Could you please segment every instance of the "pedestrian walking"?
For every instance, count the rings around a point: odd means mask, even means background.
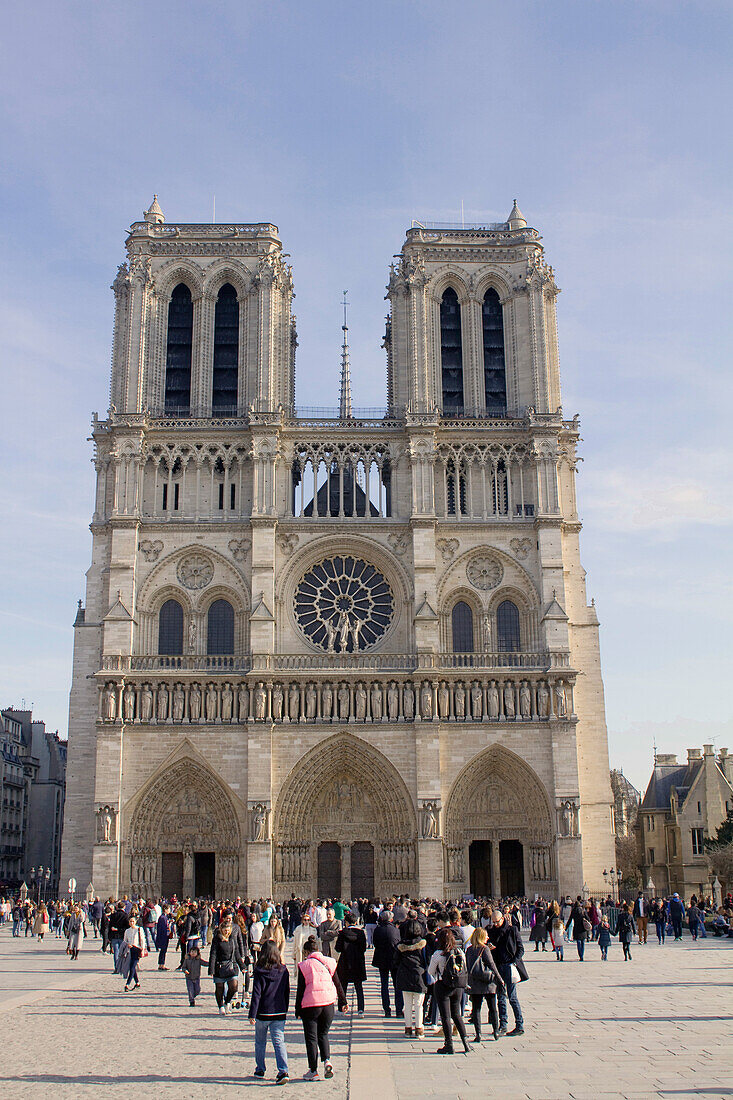
[[[319,1052],[324,1068],[324,1077],[331,1078],[334,1072],[330,1057],[330,1047],[328,1035],[334,1016],[334,1003],[338,1002],[339,1011],[348,1012],[348,1003],[337,972],[335,960],[325,956],[319,951],[317,938],[312,935],[303,942],[303,960],[298,963],[298,975],[296,995],[295,1016],[302,1020],[309,1069],[303,1077],[309,1081],[319,1080],[318,1063]]]
[[[447,926],[439,930],[437,941],[438,949],[430,960],[428,971],[435,981],[434,995],[440,1015],[444,1038],[444,1044],[436,1053],[441,1054],[454,1054],[453,1027],[454,1025],[461,1039],[465,1053],[469,1053],[471,1049],[468,1043],[461,1008],[462,1000],[468,985],[468,977],[465,954],[457,942],[453,930]]]
[[[584,949],[587,938],[592,929],[591,923],[586,916],[582,903],[582,899],[579,895],[571,911],[572,936],[575,942],[579,961],[584,962]]]
[[[85,938],[85,925],[84,916],[79,904],[73,906],[68,925],[67,940],[67,952],[70,956],[72,960],[78,959],[79,952]]]
[[[367,946],[365,932],[356,923],[356,918],[353,912],[346,912],[344,920],[345,925],[336,939],[335,950],[339,956],[337,967],[339,979],[346,996],[350,984],[354,985],[356,991],[358,1015],[364,1016],[364,996],[363,983],[367,980],[365,958]]]
[[[629,909],[628,903],[624,902],[621,907],[621,911],[618,918],[617,929],[617,935],[623,947],[623,956],[625,961],[629,961],[632,959],[631,950],[631,944],[636,930],[634,918]]]
[[[609,922],[607,918],[602,918],[598,935],[598,942],[601,954],[601,961],[607,961],[608,949],[611,944],[611,936]]]
[[[471,1019],[474,1029],[474,1043],[480,1043],[482,1038],[481,1025],[481,1010],[485,999],[488,1006],[489,1017],[494,1039],[498,1039],[499,1023],[497,1000],[498,989],[504,987],[504,983],[494,961],[492,952],[488,943],[488,932],[483,928],[477,928],[472,935],[470,944],[466,950],[466,959],[469,994],[472,1008]]]
[[[649,911],[649,905],[644,896],[642,891],[640,890],[634,903],[633,908],[633,915],[637,929],[638,941],[640,945],[647,942]]]
[[[129,926],[130,921],[126,911],[124,901],[120,900],[109,918],[109,941],[112,947],[113,959],[113,969],[116,973],[118,969],[119,960],[124,940],[124,935]]]
[[[666,916],[664,904],[660,899],[653,899],[650,908],[650,918],[654,923],[659,945],[664,945],[666,932]]]
[[[392,913],[384,909],[379,916],[379,921],[372,934],[374,950],[371,965],[379,970],[382,1007],[385,1017],[391,1017],[392,1013],[390,999],[390,980],[394,988],[395,1015],[399,1018],[404,1017],[404,1002],[402,990],[398,988],[395,977],[396,963],[396,948],[401,941],[400,930],[394,925]]]
[[[227,1015],[230,1010],[229,1006],[238,988],[238,969],[244,971],[245,963],[240,936],[233,934],[233,919],[230,912],[226,912],[222,918],[219,927],[213,937],[209,957],[208,972],[213,978],[215,986],[215,997],[220,1015]]]
[[[169,969],[165,964],[167,952],[173,928],[173,924],[170,915],[170,907],[166,902],[162,907],[162,911],[157,921],[155,931],[154,945],[158,952],[158,970],[164,971]]]
[[[332,947],[335,951],[335,942],[339,933],[343,927],[343,920],[335,918],[335,909],[329,905],[326,909],[326,919],[318,926],[318,933],[321,944],[321,949],[323,954],[329,958],[332,954]]]
[[[290,998],[290,980],[287,966],[283,964],[281,954],[274,939],[265,939],[262,944],[253,973],[252,990],[248,1019],[255,1024],[255,1078],[264,1078],[266,1074],[266,1046],[269,1033],[275,1056],[277,1071],[276,1084],[286,1084],[289,1078],[287,1051],[285,1041],[285,1024]]]
[[[38,942],[43,942],[45,933],[49,930],[49,919],[47,910],[45,904],[41,903],[36,913],[34,920],[33,930]]]
[[[679,894],[675,892],[669,902],[669,914],[674,936],[674,940],[678,941],[682,939],[682,925],[685,913],[685,908]]]
[[[542,951],[546,951],[547,934],[546,917],[546,912],[544,904],[539,900],[534,907],[531,918],[531,929],[529,938],[535,945],[535,952],[539,951],[541,944]]]
[[[200,993],[200,978],[202,962],[200,949],[197,945],[193,944],[190,948],[184,961],[183,970],[185,977],[190,1006],[195,1006],[196,998]]]
[[[514,925],[505,919],[499,909],[493,911],[492,927],[488,934],[493,950],[494,961],[504,984],[504,990],[500,986],[497,992],[500,1028],[499,1026],[498,1038],[509,1034],[514,1036],[524,1034],[523,1018],[512,969],[523,956],[524,950],[520,934]],[[511,1032],[507,1032],[508,1011],[507,1002],[511,1005],[515,1021],[515,1027]]]
[[[427,987],[425,975],[429,962],[426,953],[427,942],[423,935],[422,925],[416,919],[406,919],[399,928],[400,941],[395,948],[394,982],[395,990],[399,990],[402,996],[405,1015],[405,1036],[420,1038],[424,1037],[423,1012],[423,1004]]]

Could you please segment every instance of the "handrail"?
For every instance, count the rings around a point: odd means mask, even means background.
[[[515,669],[542,672],[570,667],[570,654],[566,651],[539,652],[502,651],[487,653],[416,653],[406,654],[378,653],[342,654],[338,653],[214,655],[152,655],[108,655],[102,658],[101,671],[116,672],[131,671],[135,672],[158,671],[219,673],[223,674],[256,672],[302,672],[329,671],[341,674],[371,671],[404,672],[470,670],[485,672],[502,669]]]

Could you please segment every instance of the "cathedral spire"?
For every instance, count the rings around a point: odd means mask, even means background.
[[[344,321],[342,328],[343,336],[341,363],[339,414],[340,419],[350,419],[352,415],[352,405],[348,337],[347,310],[347,290],[343,291],[343,299]]]
[[[164,224],[165,220],[162,210],[158,202],[157,192],[153,197],[153,201],[148,210],[144,212],[144,221],[160,224]]]
[[[526,227],[527,223],[518,206],[516,198],[514,200],[513,207],[508,219],[508,223],[510,230],[520,229]]]

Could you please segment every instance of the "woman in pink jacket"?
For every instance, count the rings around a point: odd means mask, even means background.
[[[334,1017],[334,1002],[338,1001],[339,1011],[348,1012],[348,1004],[341,984],[336,974],[336,960],[323,955],[318,949],[318,942],[315,936],[310,936],[303,944],[303,961],[298,964],[298,969],[295,1016],[302,1019],[309,1070],[304,1076],[305,1080],[312,1081],[319,1080],[318,1065],[319,1050],[324,1066],[324,1077],[333,1078],[333,1069],[330,1059],[329,1030]]]

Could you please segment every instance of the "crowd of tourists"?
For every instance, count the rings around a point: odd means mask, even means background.
[[[357,1015],[365,1013],[364,986],[369,968],[378,975],[383,1015],[403,1019],[405,1038],[424,1039],[427,1032],[443,1033],[438,1054],[468,1053],[484,1039],[482,1016],[485,1004],[492,1039],[523,1035],[525,1026],[517,988],[527,977],[523,931],[536,952],[551,950],[562,963],[566,945],[573,941],[581,963],[589,946],[596,943],[604,962],[615,937],[622,946],[624,959],[631,960],[632,943],[647,944],[649,923],[654,926],[660,946],[669,935],[681,940],[685,924],[693,940],[711,933],[733,936],[733,897],[729,894],[715,912],[707,913],[705,900],[692,896],[687,905],[677,894],[648,901],[640,891],[636,899],[616,906],[611,899],[507,900],[496,902],[416,900],[403,896],[386,900],[303,899],[244,901],[118,899],[44,902],[27,898],[0,899],[0,924],[12,923],[12,937],[66,939],[66,951],[73,962],[88,939],[110,956],[113,970],[122,980],[121,991],[132,993],[140,987],[140,963],[152,953],[161,972],[174,968],[182,974],[189,1006],[195,1007],[202,990],[202,969],[212,978],[216,1009],[223,1017],[240,1012],[254,1025],[255,1078],[265,1078],[267,1037],[273,1046],[279,1084],[290,1079],[284,1027],[293,996],[285,942],[292,941],[295,1017],[301,1021],[308,1065],[305,1080],[334,1076],[328,1035],[337,1010],[347,1014],[352,985]],[[509,1007],[515,1024],[509,1031]]]

